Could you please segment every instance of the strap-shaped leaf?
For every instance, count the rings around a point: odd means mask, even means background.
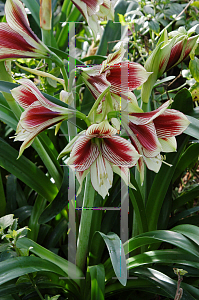
[[[91,277],[91,300],[104,300],[105,284],[105,272],[104,267],[102,264],[98,264],[100,265],[89,266],[89,269]]]
[[[18,151],[13,148],[2,139],[0,137],[0,166],[2,167],[14,175],[30,187],[49,201],[52,201],[55,197],[58,191],[56,187],[44,173],[33,163],[24,156],[22,156],[17,160],[18,155]]]
[[[9,259],[2,262],[0,262],[0,285],[13,279],[23,275],[26,274],[38,271],[49,271],[54,272],[62,276],[66,276],[63,270],[51,262],[47,261],[47,260],[36,257],[30,256],[27,257],[18,257]]]
[[[39,256],[40,257],[45,259],[53,263],[63,270],[67,280],[67,275],[71,278],[80,286],[80,279],[78,278],[84,278],[84,276],[80,269],[73,264],[63,258],[48,250],[41,246],[35,242],[27,238],[21,238],[17,240],[16,246],[17,248],[30,249],[31,252]]]
[[[102,237],[104,240],[108,249],[113,268],[118,279],[123,286],[125,286],[127,281],[127,269],[125,255],[123,246],[121,241],[119,237],[114,233],[109,233],[106,235],[101,232],[98,233],[102,236]]]

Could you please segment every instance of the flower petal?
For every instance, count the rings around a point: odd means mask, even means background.
[[[110,53],[105,61],[103,61],[100,71],[100,74],[104,72],[110,68],[110,67],[115,65],[116,64],[120,63],[122,59],[124,56],[125,51],[126,51],[123,46],[123,44],[121,44],[120,48],[115,52],[111,54]]]
[[[167,138],[159,139],[159,141],[162,147],[162,152],[175,152],[177,148],[177,144],[176,139],[175,137],[171,137]]]
[[[174,136],[179,135],[187,128],[190,123],[185,115],[182,113],[173,109],[167,109],[167,110],[153,120],[155,126],[158,138],[166,138]]]
[[[32,46],[37,49],[38,49],[42,50],[46,52],[46,48],[47,49],[33,32],[30,28],[28,19],[23,4],[18,0],[7,0],[5,6],[5,13],[8,24],[11,28],[19,34]]]
[[[147,80],[151,73],[146,71],[144,67],[137,63],[131,62],[125,61],[127,62],[122,62],[108,68],[106,79],[111,83],[111,87],[110,92],[119,93],[126,93],[128,90],[131,91],[135,89],[141,85]]]
[[[100,95],[105,89],[110,86],[110,84],[106,79],[106,78],[105,74],[100,74],[99,76],[99,71],[95,68],[93,66],[93,70],[92,68],[89,68],[89,70],[85,69],[81,74],[83,80],[87,86],[89,88],[95,99],[97,99]]]
[[[131,187],[129,188],[134,188],[135,190],[135,187],[131,184],[130,179],[130,175],[129,168],[116,166],[113,165],[112,168],[114,173],[118,174],[123,180],[127,186]]]
[[[93,143],[92,143],[91,139],[85,136],[82,136],[76,141],[71,152],[69,160],[67,162],[68,165],[73,165],[76,171],[83,171],[89,168],[94,161],[95,161],[99,154],[99,150],[97,145]]]
[[[123,138],[118,136],[113,136],[115,137],[105,138],[103,139],[101,147],[102,155],[109,161],[115,165],[120,166],[131,167],[135,165],[140,156],[133,146],[132,146],[130,142]]]
[[[157,118],[158,116],[163,114],[163,113],[172,102],[172,100],[169,100],[166,102],[157,109],[153,111],[144,113],[145,112],[140,113],[136,113],[132,112],[129,113],[129,121],[135,124],[136,125],[144,125],[149,123]],[[125,113],[123,113],[123,114],[125,118]]]
[[[143,157],[144,161],[146,164],[147,168],[157,173],[158,173],[162,164],[162,161],[160,153],[158,156],[149,158],[150,157]]]
[[[111,188],[113,179],[113,171],[111,166],[109,162],[100,154],[99,155],[92,165],[91,166],[90,170],[91,174],[91,182],[94,188],[104,199],[107,194],[108,196],[108,190]]]
[[[37,99],[43,106],[51,110],[56,110],[56,111],[64,114],[64,112],[73,112],[70,110],[55,104],[44,97],[41,92],[40,92],[36,86],[31,80],[27,79],[21,79],[17,81],[23,86],[20,86],[16,88],[14,88],[11,92],[14,98],[15,98],[16,95],[16,101],[19,101],[19,103],[22,107],[26,108],[27,107],[33,102]],[[34,101],[33,101],[29,99],[28,101],[28,94],[31,99],[32,97]],[[22,93],[21,94],[21,95],[18,94]]]
[[[86,131],[86,136],[90,137],[90,138],[95,136],[100,137],[108,137],[113,135],[117,133],[117,130],[110,125],[107,120],[104,121],[98,124],[94,124],[90,126],[89,127]]]
[[[129,122],[129,127],[131,131],[132,132],[128,131],[128,132],[130,135],[130,139],[133,140],[137,141],[142,146],[143,154],[148,157],[153,157],[157,155],[162,149],[162,148],[158,140],[155,127],[152,121],[151,123],[150,123],[146,125],[136,125],[131,122]]]
[[[34,130],[34,128],[40,126],[41,124],[51,120],[52,124],[53,125],[59,122],[59,121],[63,121],[65,118],[65,116],[61,115],[60,112],[52,111],[41,105],[39,101],[36,101],[23,112],[20,118],[20,120],[22,127],[27,129],[30,130]]]

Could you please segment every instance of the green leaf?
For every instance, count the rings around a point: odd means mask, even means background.
[[[173,211],[181,206],[182,206],[188,202],[193,200],[194,198],[198,197],[199,191],[199,186],[197,186],[199,185],[195,186],[188,191],[183,193],[183,194],[178,197],[173,201],[172,210]]]
[[[174,299],[176,292],[177,286],[177,282],[168,276],[161,272],[153,269],[151,268],[147,268],[139,267],[135,270],[134,269],[133,274],[146,279],[158,286],[165,292],[166,292],[169,297],[169,298]],[[185,290],[184,289],[183,294],[181,300],[195,300],[195,298],[191,296],[191,294]]]
[[[195,164],[198,158],[199,154],[199,144],[197,143],[193,143],[195,144],[191,144],[182,155],[177,165],[173,178],[173,183],[182,173],[182,172],[192,164],[194,163]]]
[[[91,266],[88,267],[90,272],[91,278],[91,300],[104,300],[105,286],[105,273],[104,266],[101,264],[97,265]]]
[[[80,287],[80,279],[78,278],[83,277],[84,279],[84,276],[80,269],[73,264],[59,256],[41,246],[35,242],[27,238],[19,238],[16,244],[16,248],[29,249],[31,250],[29,251],[40,257],[53,263],[63,270],[65,272],[65,276],[67,276],[67,273],[70,278],[72,278]]]
[[[148,228],[149,230],[153,230],[157,228],[158,219],[161,208],[166,194],[173,175],[175,170],[176,165],[178,161],[179,157],[185,146],[188,140],[188,137],[184,139],[184,135],[181,135],[178,139],[178,141],[182,141],[177,153],[169,153],[167,156],[167,162],[173,166],[170,167],[164,164],[162,164],[161,168],[158,174],[156,174],[155,178],[152,185],[148,198],[146,208],[146,213],[148,220]]]
[[[187,115],[186,116],[190,122],[191,122],[187,128],[184,132],[186,134],[197,139],[199,139],[199,120],[198,120],[195,118],[191,116]]]
[[[149,21],[148,24],[149,28],[153,31],[158,34],[160,30],[160,26],[158,22],[154,19],[153,19]]]
[[[6,209],[6,200],[4,190],[2,179],[1,172],[1,167],[0,170],[0,193],[1,197],[0,206],[0,217],[4,215],[5,215]]]
[[[18,222],[19,224],[23,221],[29,217],[30,217],[33,207],[28,205],[24,205],[26,206],[23,206],[19,208],[14,211],[13,212],[15,218],[18,218]]]
[[[180,233],[184,235],[193,241],[198,245],[199,245],[199,227],[193,225],[187,224],[183,224],[185,225],[179,225],[171,229],[174,231]]]
[[[0,284],[2,284],[25,274],[32,273],[38,271],[49,271],[54,272],[62,276],[65,276],[65,273],[62,271],[63,270],[51,262],[48,261],[37,257],[30,256],[28,257],[18,257],[9,259],[2,262],[0,262]]]
[[[29,160],[26,157],[22,156],[17,160],[18,155],[18,151],[13,148],[2,139],[0,139],[0,166],[6,169],[6,170],[14,175],[41,195],[49,201],[52,201],[55,197],[58,191],[55,185],[51,182],[49,178],[45,176],[43,172],[38,168]]]
[[[177,264],[190,266],[195,268],[199,268],[199,259],[192,255],[181,249],[171,249],[167,250],[161,250],[149,251],[135,256],[128,259],[127,261],[128,269],[136,268],[137,267],[146,265],[150,265],[155,263],[164,264]]]
[[[29,220],[28,227],[30,230],[28,233],[27,237],[35,241],[37,241],[37,239],[39,231],[40,225],[38,222],[38,220],[46,205],[46,201],[42,196],[38,195],[34,204],[31,215]]]
[[[7,205],[6,207],[7,213],[12,213],[17,207],[16,197],[17,189],[17,178],[12,174],[10,174],[7,178],[6,191]]]
[[[195,207],[188,209],[185,210],[180,213],[179,213],[173,217],[170,218],[169,223],[169,227],[171,227],[181,219],[183,219],[192,214],[199,211],[199,206],[195,206]]]
[[[142,233],[148,231],[147,217],[146,215],[144,203],[139,187],[135,179],[131,173],[131,181],[133,185],[134,185],[136,189],[129,189],[129,193],[130,199],[132,203],[135,212],[137,223],[138,221],[139,233]]]
[[[198,82],[199,82],[199,59],[196,57],[194,57],[194,59],[190,61],[189,66],[189,68],[194,79]]]
[[[64,218],[61,219],[61,220],[50,233],[47,237],[47,242],[45,243],[45,247],[48,248],[55,248],[57,245],[62,236],[66,233],[68,225],[68,221]]]
[[[151,231],[140,235],[131,239],[124,243],[124,248],[125,254],[126,254],[144,245],[156,243],[158,241],[166,242],[185,250],[198,258],[199,256],[199,247],[193,242],[181,234],[182,233],[166,230],[159,230],[155,231]]]
[[[185,88],[183,88],[177,93],[172,104],[171,108],[174,109],[178,110],[185,114],[186,114],[192,111],[193,109],[193,105],[192,96],[189,90]]]
[[[123,246],[119,237],[114,233],[109,233],[106,235],[101,232],[98,233],[101,235],[105,242],[108,249],[113,268],[118,279],[123,286],[125,286],[127,281],[127,269],[125,256]]]
[[[54,218],[57,214],[61,212],[68,203],[68,191],[69,183],[68,168],[66,165],[64,168],[64,174],[63,178],[62,185],[56,197],[55,198],[46,208],[41,214],[40,218],[39,219],[39,223],[46,223]]]
[[[157,80],[153,87],[154,88],[158,86],[163,83],[167,82],[174,79],[176,77],[174,76],[169,76],[165,78],[164,78],[161,80]]]

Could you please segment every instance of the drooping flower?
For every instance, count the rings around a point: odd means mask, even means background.
[[[197,42],[199,35],[190,37],[186,34],[179,33],[174,36],[171,40],[168,40],[167,30],[165,30],[162,35],[156,47],[150,55],[147,60],[144,66],[147,71],[153,73],[143,85],[141,95],[143,103],[148,103],[151,92],[155,83],[160,76],[171,68],[183,61],[190,54],[192,50],[195,46]]]
[[[67,160],[67,164],[76,171],[77,178],[81,186],[84,179],[90,171],[91,177],[91,181],[94,188],[103,198],[108,194],[108,190],[111,188],[113,179],[113,171],[122,177],[126,184],[132,186],[129,181],[129,168],[135,165],[140,156],[130,142],[123,138],[115,135],[118,132],[106,120],[98,124],[93,124],[81,135],[75,140],[69,159]],[[68,151],[68,146],[60,153],[60,157],[65,155]],[[71,150],[71,145],[69,147]]]
[[[72,0],[73,3],[78,9],[82,14],[87,21],[89,26],[93,32],[94,35],[94,39],[96,39],[98,33],[101,34],[102,30],[98,22],[99,19],[113,20],[114,22],[114,10],[113,3],[109,0]]]
[[[172,152],[176,151],[177,145],[175,136],[179,135],[187,128],[190,123],[187,118],[184,114],[176,110],[166,108],[173,102],[169,100],[157,109],[153,111],[144,113],[144,112],[133,113],[121,112],[121,121],[123,126],[127,132],[129,136],[132,143],[138,152],[142,155],[139,159],[137,165],[139,171],[140,171],[141,180],[143,183],[144,175],[144,163],[151,170],[158,172],[162,164],[162,160],[160,152]]]
[[[11,90],[12,95],[19,105],[25,109],[20,118],[17,128],[16,132],[15,141],[23,141],[19,153],[19,158],[24,150],[31,145],[34,139],[39,133],[53,125],[57,124],[62,121],[69,118],[71,116],[75,113],[71,110],[55,104],[50,101],[44,97],[34,84],[33,82],[27,79],[21,79],[18,81],[21,85]]]
[[[0,60],[6,60],[16,58],[45,58],[49,56],[50,51],[34,33],[31,29],[29,23],[23,4],[18,0],[7,0],[5,6],[5,12],[7,23],[0,23]]]
[[[148,78],[151,73],[146,71],[144,67],[137,63],[133,62],[126,61],[122,61],[125,51],[122,44],[119,49],[115,52],[108,55],[107,59],[100,65],[96,65],[92,67],[80,68],[82,78],[90,90],[96,100],[100,95],[106,88],[110,86],[110,92],[112,97],[116,104],[120,105],[121,98],[122,99],[128,100],[137,105],[137,101],[134,94],[131,91],[135,89],[144,83]]]

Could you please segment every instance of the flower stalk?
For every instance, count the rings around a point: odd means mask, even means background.
[[[95,193],[95,191],[91,183],[91,181],[90,174],[88,174],[86,179],[84,195],[83,203],[79,233],[77,242],[76,263],[77,267],[79,267],[83,272],[85,268],[86,257],[88,250],[88,245],[89,241],[91,224],[92,220],[94,199]]]

